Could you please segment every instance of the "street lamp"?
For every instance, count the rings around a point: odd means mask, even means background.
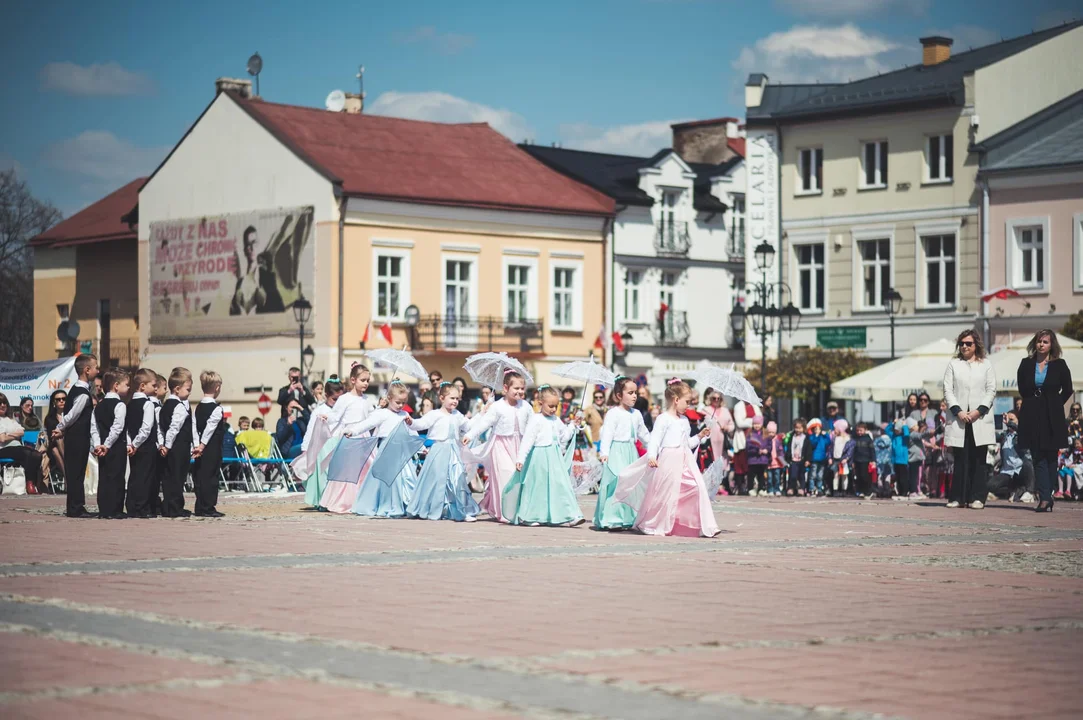
[[[894,288],[888,288],[883,300],[883,309],[889,315],[891,351],[891,359],[895,359],[895,316],[901,311],[902,298],[901,294]]]
[[[302,352],[302,371],[306,377],[310,376],[314,362],[315,353],[311,345],[307,345]]]
[[[292,307],[295,320],[299,326],[300,356],[301,362],[300,367],[303,371],[305,358],[304,328],[310,318],[312,310],[312,305],[302,294],[299,286],[298,297],[294,302]]]
[[[410,349],[415,350],[420,348],[417,328],[420,318],[420,309],[415,305],[411,303],[404,311],[404,317],[407,327],[407,331],[409,338]]]
[[[731,327],[735,336],[742,335],[746,320],[750,320],[753,333],[760,337],[761,349],[761,395],[766,396],[766,371],[767,337],[778,332],[794,333],[800,324],[801,312],[792,302],[792,293],[790,287],[784,282],[767,283],[767,271],[773,264],[776,252],[773,246],[765,242],[757,245],[753,252],[757,269],[761,275],[761,280],[746,287],[743,294],[753,297],[753,305],[746,311],[741,304],[736,304],[731,311]],[[786,305],[781,307],[783,293],[791,299]],[[777,303],[773,300],[777,297]]]

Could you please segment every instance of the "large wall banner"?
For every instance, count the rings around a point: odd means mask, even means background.
[[[150,224],[151,342],[165,342],[194,339],[239,338],[297,333],[291,306],[302,292],[310,299],[314,292],[313,206],[158,222]]]
[[[77,378],[74,368],[75,356],[53,360],[29,363],[0,362],[0,390],[14,407],[24,397],[33,397],[35,406],[48,406],[51,394],[57,390],[68,390]]]

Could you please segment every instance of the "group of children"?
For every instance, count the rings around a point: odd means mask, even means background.
[[[503,375],[503,395],[468,420],[458,409],[462,391],[453,384],[441,383],[437,390],[438,406],[415,420],[402,408],[409,391],[394,380],[376,408],[367,401],[369,370],[355,364],[346,383],[334,376],[325,383],[325,399],[313,412],[295,469],[305,479],[307,504],[320,511],[382,517],[474,522],[481,512],[502,523],[533,526],[575,526],[585,523],[571,480],[573,448],[567,448],[583,421],[578,415],[562,421],[560,392],[548,385],[538,387],[537,410],[525,400],[526,384],[523,375],[510,369]],[[634,380],[618,378],[601,431],[602,478],[593,523],[599,529],[637,529],[649,535],[718,535],[706,487],[692,453],[706,433],[692,434],[685,413],[692,392],[678,379],[668,385],[665,395],[668,408],[648,435],[640,411],[634,408],[638,394]],[[475,465],[483,465],[488,479],[480,504],[471,495],[468,479]],[[416,432],[424,431],[430,444],[419,474],[413,460],[423,444]],[[635,448],[637,440],[648,448],[642,458]]]
[[[193,386],[193,374],[183,367],[174,368],[168,378],[144,367],[133,373],[111,368],[102,375],[103,398],[93,404],[90,386],[99,373],[97,357],[83,353],[74,361],[78,379],[68,391],[67,409],[51,436],[64,440],[64,469],[68,478],[66,516],[74,518],[97,517],[107,519],[166,517],[186,517],[194,514],[184,508],[184,485],[190,468],[193,472],[196,516],[221,517],[217,504],[222,445],[226,427],[221,406],[216,402],[223,381],[216,372],[204,371],[200,377],[203,397],[193,413],[188,402]],[[91,454],[99,462],[98,515],[92,515],[86,508],[82,479]]]

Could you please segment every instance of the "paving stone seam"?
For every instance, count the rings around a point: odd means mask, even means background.
[[[488,673],[494,672],[520,678],[535,686],[533,694],[552,689],[552,681],[564,687],[560,699],[546,694],[543,699],[551,701],[556,707],[534,707],[531,703],[510,702],[513,706],[555,717],[567,718],[624,717],[622,713],[641,718],[660,716],[644,714],[660,703],[676,702],[661,716],[715,718],[720,709],[725,708],[727,718],[741,719],[780,718],[837,718],[841,720],[871,720],[883,718],[883,714],[853,711],[825,706],[811,707],[753,699],[731,694],[698,692],[669,684],[644,684],[596,674],[587,675],[554,670],[516,667],[495,667],[474,661],[465,667],[456,661],[462,672],[481,673],[493,696],[508,691]],[[410,697],[427,698],[463,697],[472,699],[473,694],[450,691],[439,691],[385,682],[360,680],[363,688],[386,692],[390,688],[399,688]],[[598,696],[585,697],[581,694],[588,686],[603,693],[602,698],[623,700],[624,710],[614,710],[607,706],[608,712],[598,715],[571,710],[568,705],[598,703]],[[322,668],[294,668],[270,663],[270,668],[289,674],[318,678],[327,675],[342,678],[342,673],[334,673]],[[246,635],[256,637],[262,635],[224,626],[213,635],[224,638],[229,635]],[[362,652],[344,666],[358,673],[365,664]],[[79,603],[55,603],[46,601],[38,604],[71,610]],[[442,663],[438,657],[419,654],[413,661]],[[165,632],[152,633],[159,644],[169,648]],[[485,696],[483,700],[507,704],[506,698]],[[92,635],[98,636],[107,630],[95,622]],[[290,639],[260,637],[272,643]],[[40,621],[47,625],[57,621],[46,618]],[[196,639],[189,633],[186,640],[193,643]],[[421,683],[429,680],[414,674]],[[137,615],[133,613],[104,613],[104,614]],[[519,691],[530,689],[518,683]],[[346,676],[347,683],[359,681]],[[124,625],[129,632],[135,630],[128,625]],[[229,658],[229,662],[238,662],[238,658]],[[326,657],[326,647],[319,656]],[[322,639],[313,638],[323,645]]]
[[[58,686],[28,691],[0,691],[0,705],[51,700],[62,700],[73,699],[91,695],[128,695],[150,693],[172,692],[186,690],[215,689],[230,686],[255,684],[272,680],[275,676],[261,676],[243,672],[223,677],[213,678],[177,678],[160,681],[114,685],[74,686]]]
[[[508,560],[579,557],[590,558],[717,553],[781,550],[814,550],[836,548],[855,548],[984,545],[1024,542],[1035,543],[1083,538],[1083,532],[1064,531],[1041,536],[1027,535],[1009,535],[994,539],[953,535],[905,536],[823,539],[807,541],[771,541],[676,543],[668,545],[520,547],[496,548],[492,554],[480,554],[474,549],[443,551],[391,551],[360,556],[352,553],[317,554],[309,555],[310,560],[296,563],[275,563],[270,561],[284,558],[278,555],[228,556],[220,559],[248,561],[242,564],[224,565],[214,564],[219,558],[192,561],[167,559],[143,560],[144,565],[160,564],[164,567],[127,567],[137,561],[92,561],[50,566],[34,564],[7,565],[8,571],[0,571],[0,578],[87,575],[119,575],[166,572],[199,572],[318,568],[325,567],[372,567],[453,562],[484,562]]]

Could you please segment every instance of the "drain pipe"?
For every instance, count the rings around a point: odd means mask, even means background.
[[[982,197],[981,224],[981,288],[984,293],[989,287],[990,266],[989,211],[990,192],[988,179],[981,179]],[[991,336],[988,312],[989,303],[983,300],[981,304],[981,315],[983,323],[983,334],[986,347],[991,347]]]
[[[347,197],[343,194],[339,200],[338,237],[338,269],[337,290],[338,296],[337,300],[338,312],[337,341],[337,365],[339,378],[343,377],[344,344],[344,261],[345,257],[344,250],[344,237]]]

